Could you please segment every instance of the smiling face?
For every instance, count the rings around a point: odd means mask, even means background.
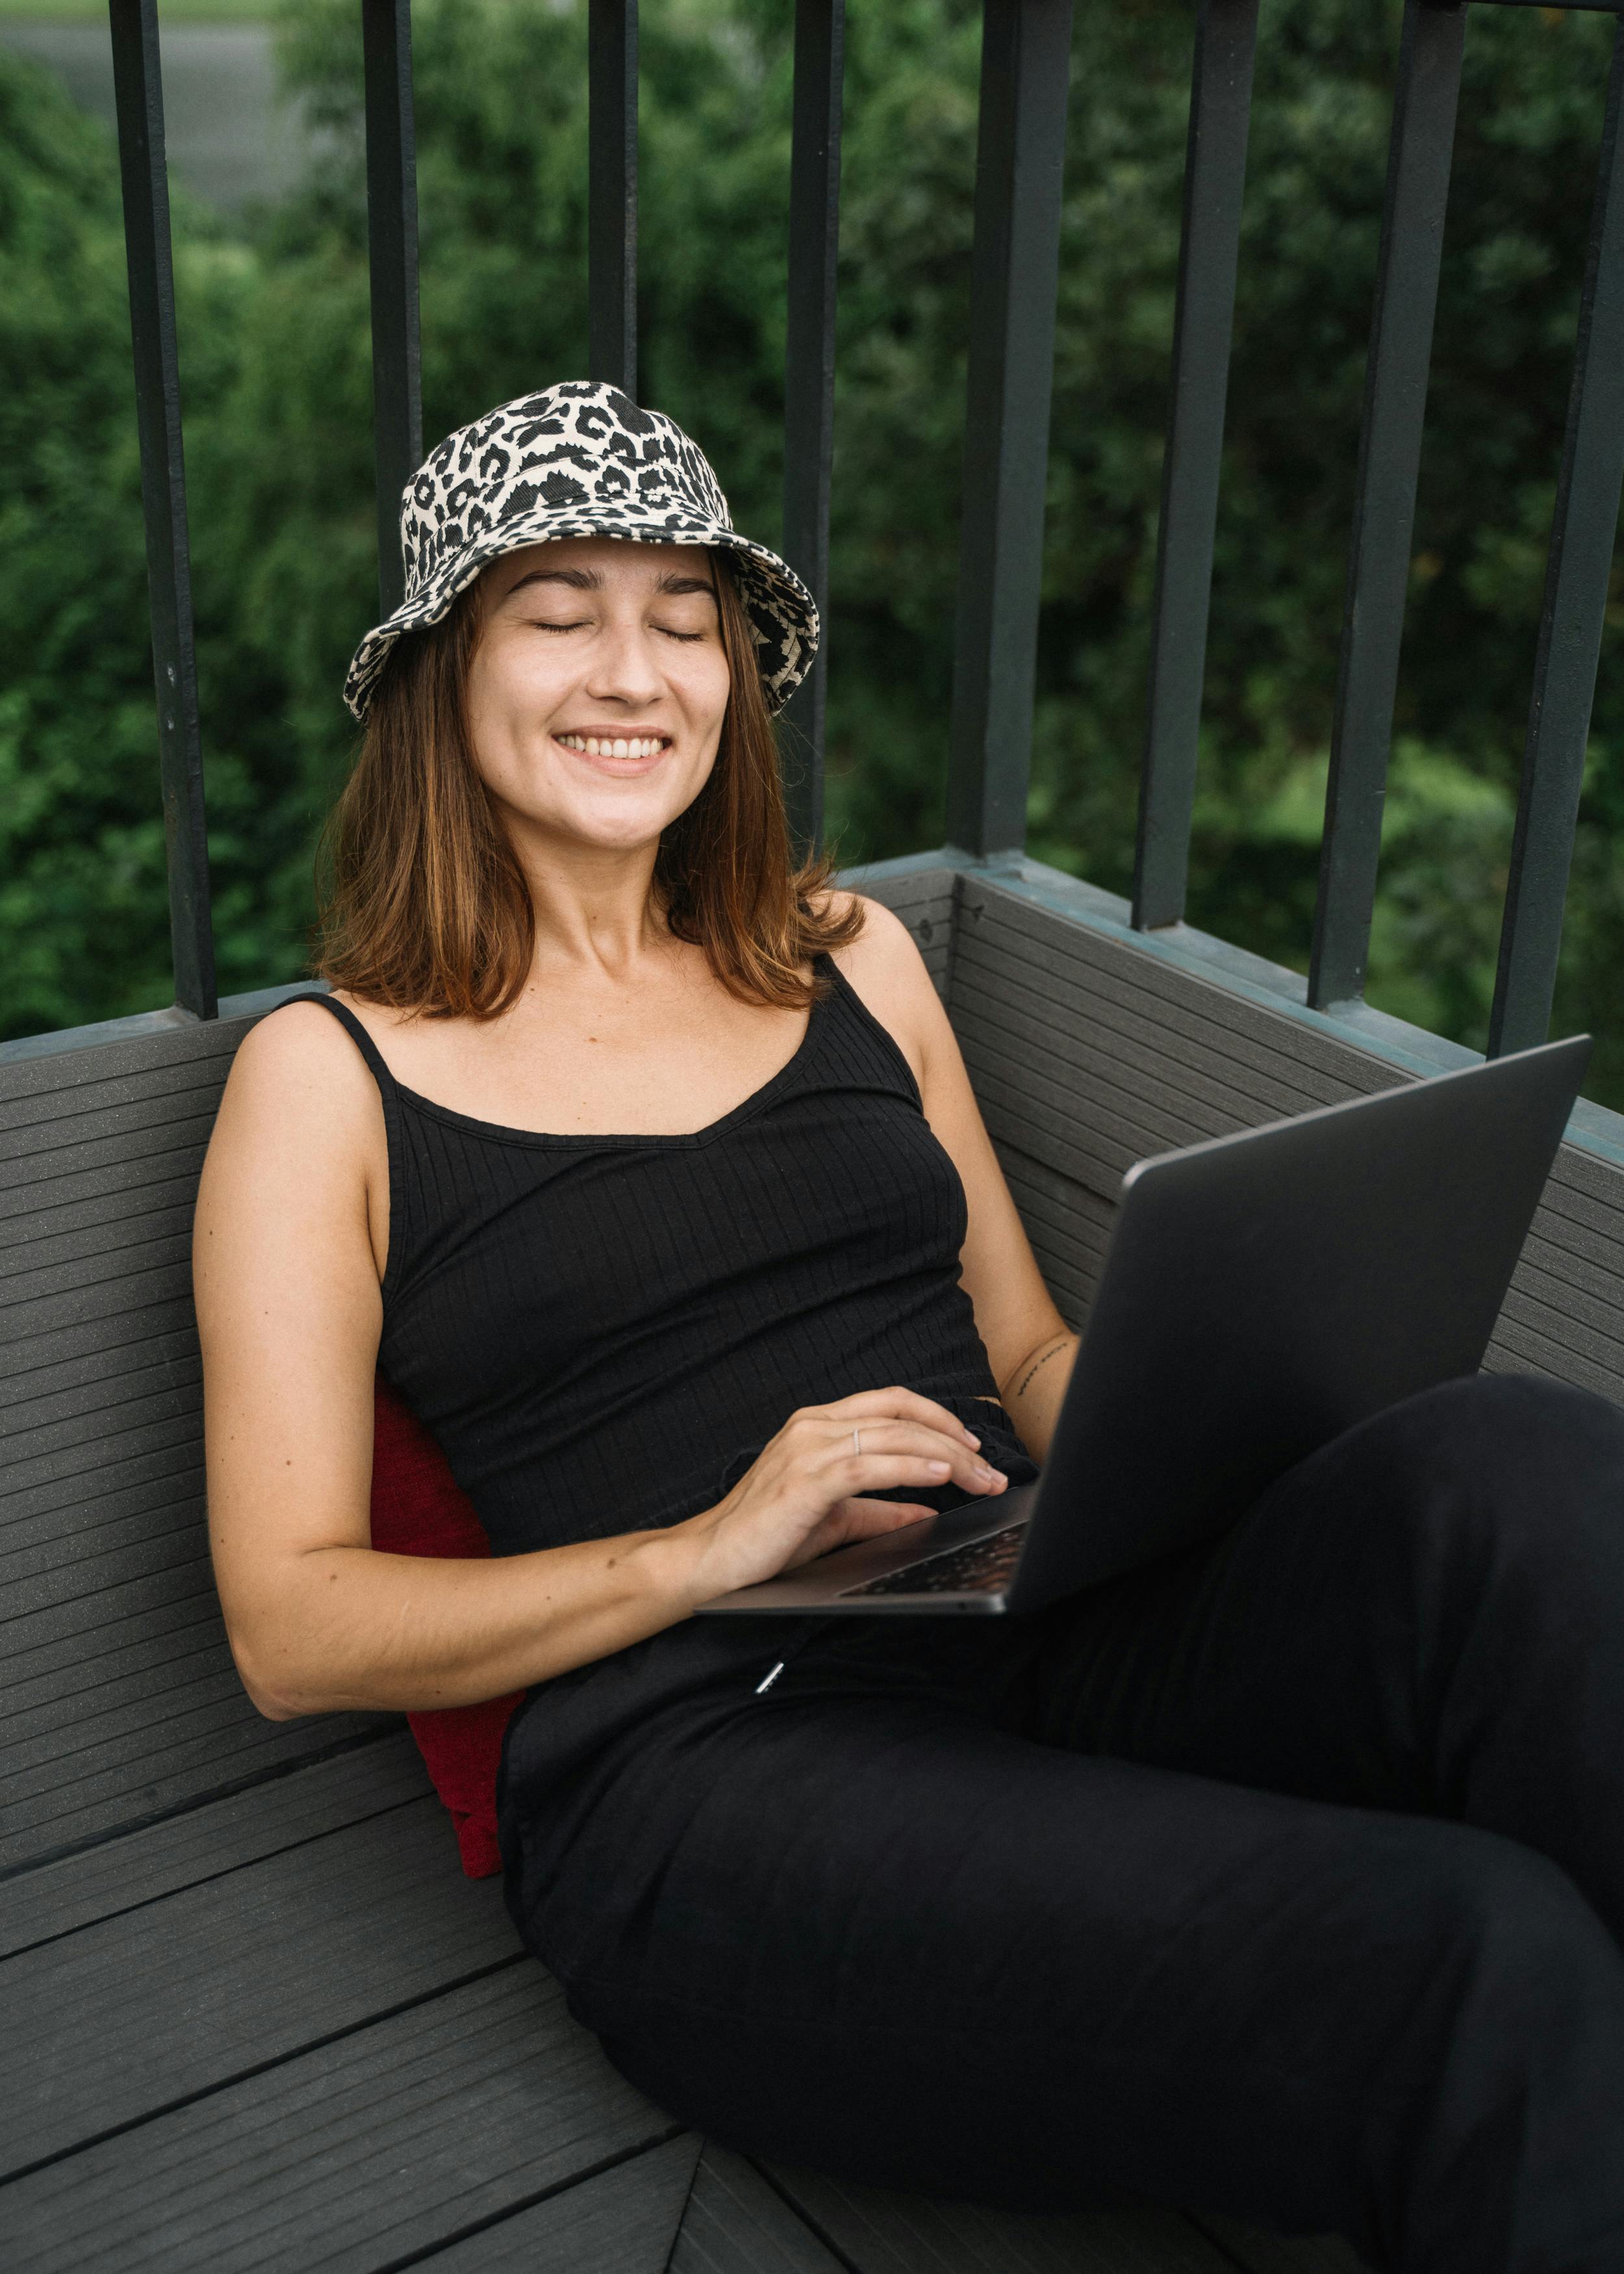
[[[468,675],[467,710],[474,759],[517,848],[569,846],[628,852],[657,845],[663,831],[697,797],[714,765],[730,689],[711,561],[704,548],[593,538],[551,542],[504,554],[485,573],[480,636]]]

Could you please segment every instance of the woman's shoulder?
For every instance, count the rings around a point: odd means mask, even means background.
[[[387,1254],[388,1148],[379,1090],[353,1041],[321,1005],[301,996],[279,1005],[255,1022],[237,1048],[211,1133],[199,1193],[195,1238],[207,1254],[225,1261],[227,1281],[253,1269],[305,1272],[324,1282],[353,1270],[358,1287],[369,1273],[380,1277]]]
[[[905,922],[883,902],[836,887],[821,897],[830,915],[837,920],[853,910],[861,915],[861,927],[848,942],[833,951],[834,959],[846,977],[857,984],[861,979],[912,991],[931,984],[918,945]]]
[[[312,991],[289,998],[258,1020],[243,1039],[235,1054],[222,1103],[222,1118],[229,1124],[311,1135],[324,1129],[335,1136],[355,1133],[377,1114],[377,1086],[353,1035]]]
[[[327,1004],[342,999],[315,989],[290,996],[259,1018],[244,1035],[235,1054],[232,1073],[255,1076],[292,1074],[305,1067],[331,1064],[357,1056],[355,1044]]]
[[[832,915],[855,907],[862,916],[861,927],[849,942],[833,951],[833,961],[869,1011],[891,1035],[918,1071],[928,1052],[931,1035],[943,1016],[939,1000],[918,945],[905,922],[881,901],[834,888],[828,895]]]

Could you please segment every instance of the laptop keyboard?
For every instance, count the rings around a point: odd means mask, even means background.
[[[997,1592],[1012,1575],[1019,1555],[1026,1526],[1023,1521],[984,1540],[938,1554],[878,1578],[841,1591],[843,1599],[899,1593],[979,1593]]]

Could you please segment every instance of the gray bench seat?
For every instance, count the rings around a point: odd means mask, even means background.
[[[463,1880],[448,1830],[408,1738],[392,1731],[290,1773],[15,1875],[0,1887],[0,2004],[12,2054],[0,2093],[0,2221],[7,2266],[33,2274],[240,2274],[267,2268],[373,2274],[426,2260],[443,2270],[555,2267],[605,2274],[837,2274],[837,2269],[1032,2270],[1032,2274],[1214,2274],[1237,2261],[1175,2214],[1026,2220],[838,2187],[808,2174],[762,2172],[701,2142],[625,2083],[565,2011],[560,1991],[517,1946],[496,1883]]]
[[[0,2019],[9,2055],[0,2089],[0,2249],[8,2274],[263,2270],[568,2269],[578,2274],[1348,2274],[1342,2245],[1284,2241],[1177,2212],[1024,2219],[756,2169],[688,2133],[620,2081],[515,1940],[496,1885],[462,1879],[451,1830],[398,1723],[365,1715],[273,1726],[253,1713],[231,1668],[209,1577],[203,1507],[199,1365],[186,1256],[195,1178],[229,1058],[261,1001],[204,1027],[164,1015],[0,1054]],[[1106,897],[1030,866],[992,873],[932,858],[898,864],[869,880],[910,922],[944,993],[1010,1179],[1063,1308],[1080,1321],[1097,1276],[1122,1170],[1142,1153],[1381,1086],[1450,1058],[1390,1021],[1311,1018],[1282,975],[1184,934],[1135,941]],[[1624,1159],[1600,1123],[1564,1148],[1490,1359],[1618,1392],[1624,1359]]]

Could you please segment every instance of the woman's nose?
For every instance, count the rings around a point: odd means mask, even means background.
[[[643,626],[608,626],[595,644],[591,666],[585,682],[585,692],[593,699],[614,701],[628,705],[648,704],[664,690],[664,681],[651,643],[651,636]]]

